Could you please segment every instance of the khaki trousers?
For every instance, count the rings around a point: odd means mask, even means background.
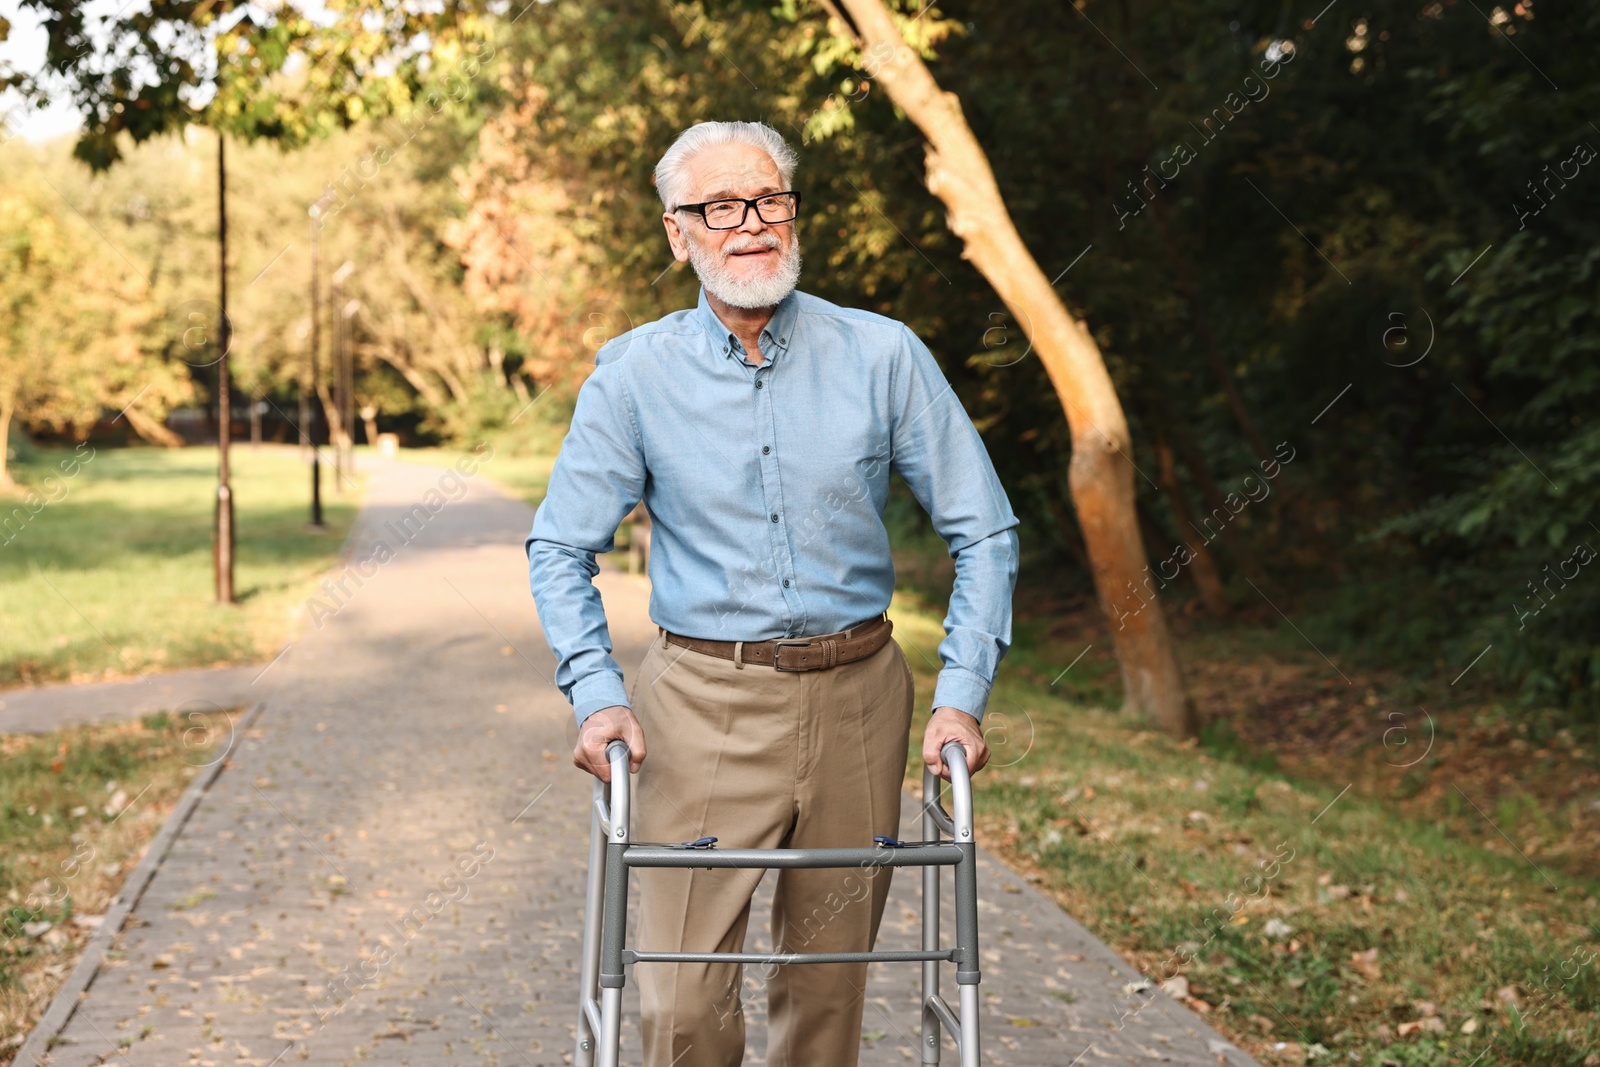
[[[724,660],[667,644],[659,634],[634,679],[630,700],[644,732],[648,752],[635,781],[632,837],[639,842],[678,842],[716,835],[719,847],[869,847],[875,835],[897,836],[913,699],[911,670],[893,638],[870,657],[822,671],[787,672]],[[639,964],[632,969],[641,997],[645,1067],[739,1067],[746,1047],[742,997],[747,980],[740,964]],[[856,1067],[859,1052],[866,972],[864,964],[752,965],[751,985],[766,987],[769,1020],[767,1063],[772,1067]],[[742,951],[753,892],[764,872],[758,870],[640,869],[638,946],[641,950]],[[772,942],[779,951],[866,951],[876,939],[893,868],[858,868],[779,871],[773,910]]]

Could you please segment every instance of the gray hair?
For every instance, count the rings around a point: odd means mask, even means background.
[[[654,170],[655,185],[665,208],[672,211],[688,196],[686,188],[688,165],[693,156],[705,148],[726,144],[747,144],[764,150],[778,167],[783,187],[789,187],[798,161],[798,156],[778,131],[763,122],[727,121],[708,121],[696,124],[684,130],[663,155]]]

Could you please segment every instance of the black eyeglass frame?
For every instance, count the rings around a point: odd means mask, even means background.
[[[795,189],[775,192],[769,192],[753,198],[723,197],[701,203],[679,205],[674,211],[688,211],[701,215],[703,221],[708,229],[718,231],[737,229],[744,224],[751,209],[755,208],[758,216],[765,225],[782,225],[794,221],[798,216],[798,212],[801,201],[801,193]],[[790,196],[794,198],[793,205],[795,214],[778,222],[770,222],[761,215],[757,205],[759,201],[776,196]],[[738,222],[730,226],[712,226],[705,214],[707,208],[713,204],[740,202],[744,204],[744,209]]]

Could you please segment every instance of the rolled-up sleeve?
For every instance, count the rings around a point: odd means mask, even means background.
[[[606,363],[603,348],[594,371],[579,391],[571,424],[553,467],[546,493],[525,543],[531,591],[543,631],[557,661],[555,682],[573,706],[578,722],[604,707],[629,705],[621,668],[611,655],[612,645],[599,592],[592,583],[598,569],[596,554],[613,550],[617,527],[641,499],[646,475],[643,450],[620,366]]]
[[[943,666],[937,679],[932,707],[952,707],[982,719],[999,666],[1012,640],[1012,601],[1019,565],[1018,522],[978,432],[925,344],[902,324],[902,345],[896,361],[891,389],[893,410],[892,467],[901,474],[956,560],[955,579],[939,651]]]

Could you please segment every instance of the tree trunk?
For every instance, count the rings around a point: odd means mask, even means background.
[[[10,493],[15,489],[16,485],[10,472],[9,463],[9,429],[14,415],[14,405],[8,402],[0,405],[0,493]]]
[[[182,447],[185,443],[182,437],[159,421],[140,412],[135,408],[131,407],[124,412],[129,424],[138,436],[151,443],[170,448]]]
[[[1073,443],[1068,479],[1102,608],[1109,618],[1124,685],[1124,710],[1144,716],[1172,735],[1192,736],[1197,730],[1165,618],[1155,597],[1132,608],[1124,591],[1142,588],[1147,567],[1135,508],[1129,430],[1104,361],[1085,324],[1072,318],[1018,234],[996,184],[989,161],[964,118],[955,95],[941,90],[917,53],[904,42],[882,0],[822,0],[840,31],[848,34],[852,20],[864,70],[918,126],[928,141],[925,158],[928,189],[946,204],[949,229],[965,243],[964,254],[985,277],[1027,333],[1063,404]],[[839,14],[839,5],[848,10],[851,21]]]
[[[431,409],[438,410],[448,402],[446,396],[428,379],[424,373],[413,366],[407,357],[386,345],[381,345],[374,349],[377,356],[396,370],[422,397]]]
[[[1167,496],[1192,557],[1188,566],[1189,572],[1198,590],[1202,603],[1210,615],[1220,618],[1228,613],[1229,607],[1215,560],[1204,540],[1191,541],[1187,532],[1195,527],[1193,515],[1177,478],[1173,451],[1164,434],[1157,432],[1156,443],[1159,467],[1157,477]]]
[[[344,491],[348,477],[341,462],[336,461],[345,454],[346,445],[346,428],[343,422],[340,406],[335,402],[330,389],[320,380],[317,384],[317,392],[321,402],[324,416],[327,422],[329,443],[335,452],[336,487],[340,493]]]

